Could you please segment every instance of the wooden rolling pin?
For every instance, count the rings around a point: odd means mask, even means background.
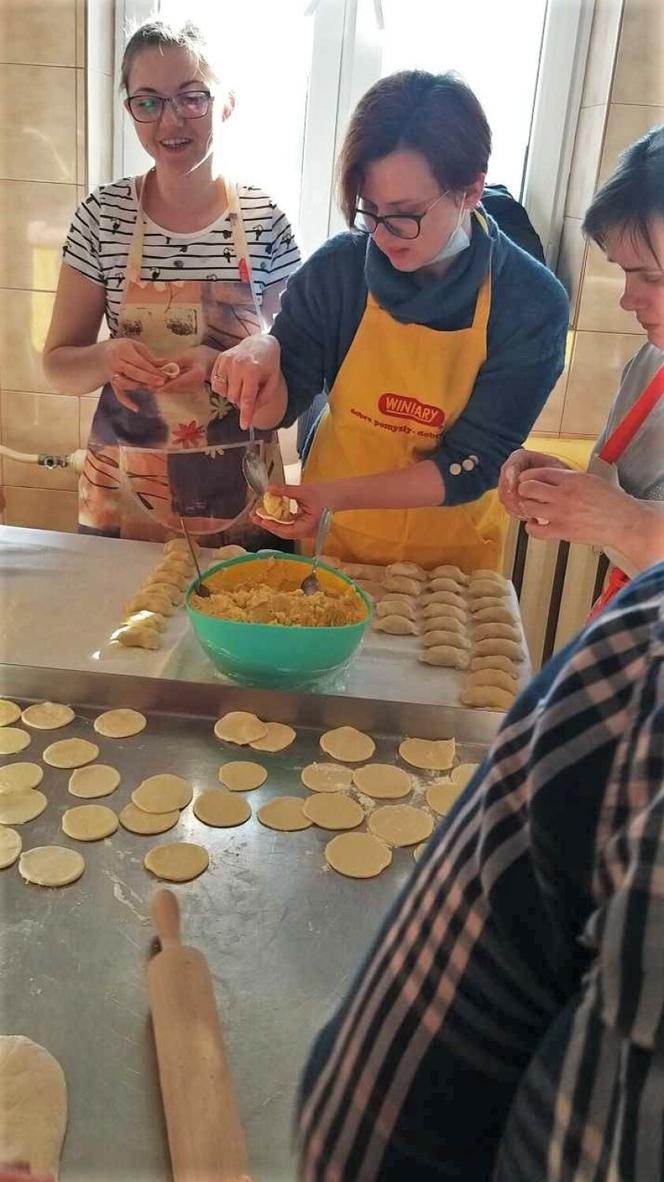
[[[147,980],[174,1182],[249,1182],[246,1145],[236,1105],[209,968],[202,952],[181,943],[179,908],[175,895],[170,890],[160,890],[153,897],[151,911],[162,949],[148,963]]]

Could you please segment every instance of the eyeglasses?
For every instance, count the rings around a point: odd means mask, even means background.
[[[377,215],[361,207],[355,208],[353,212],[353,227],[371,236],[374,235],[379,225],[383,225],[388,232],[398,238],[410,240],[416,239],[421,234],[421,224],[427,213],[450,191],[448,190],[432,201],[421,214],[403,214]]]
[[[174,111],[180,118],[187,119],[203,118],[208,112],[214,97],[206,90],[199,91],[187,91],[172,97],[167,97],[159,95],[143,94],[128,96],[127,105],[132,116],[137,122],[146,123],[156,122],[162,117],[166,104],[172,104]]]

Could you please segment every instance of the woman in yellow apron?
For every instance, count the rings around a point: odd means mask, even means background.
[[[160,22],[149,22],[136,32],[126,47],[121,74],[127,107],[142,145],[156,162],[146,176],[100,187],[80,205],[70,229],[44,361],[46,373],[57,390],[81,396],[102,388],[92,426],[79,492],[80,531],[157,541],[180,529],[180,516],[187,518],[190,531],[214,543],[222,534],[253,548],[266,537],[248,520],[249,497],[240,466],[247,439],[234,406],[210,389],[210,372],[217,355],[270,322],[287,277],[299,261],[288,222],[267,195],[256,189],[237,186],[221,176],[212,155],[216,133],[232,110],[232,101],[221,92],[198,30],[187,25],[178,33]],[[283,478],[276,433],[264,435],[267,463],[273,479]],[[103,315],[110,329],[110,340],[96,341]]]
[[[290,281],[270,336],[243,343],[216,362],[212,386],[241,408],[241,424],[267,428],[294,421],[323,389],[329,400],[306,455],[302,487],[275,490],[296,499],[300,511],[293,526],[269,525],[276,535],[309,541],[325,507],[335,511],[327,552],[349,561],[383,564],[407,558],[429,568],[449,561],[467,570],[501,566],[506,519],[495,490],[502,462],[527,435],[562,368],[568,311],[563,289],[545,268],[510,242],[479,205],[490,153],[490,130],[476,97],[457,77],[409,71],[379,81],[360,102],[350,125],[340,159],[342,206],[351,230],[323,245]]]

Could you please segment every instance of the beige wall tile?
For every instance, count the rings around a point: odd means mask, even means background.
[[[582,219],[595,188],[607,111],[607,107],[599,105],[580,109],[572,160],[565,213],[567,217]]]
[[[79,400],[79,447],[86,447],[88,442],[93,419],[100,394],[96,394],[83,396]]]
[[[582,222],[580,218],[564,217],[558,260],[556,272],[567,292],[570,300],[570,323],[574,324],[586,248],[586,242],[581,230]]]
[[[87,162],[88,168],[87,183],[90,190],[101,184],[107,184],[112,180],[113,116],[114,87],[112,77],[94,70],[87,70]]]
[[[619,304],[624,288],[624,274],[618,266],[608,262],[604,253],[592,242],[589,247],[580,303],[577,327],[582,330],[642,335],[643,331],[633,313],[623,311]]]
[[[568,376],[567,366],[558,380],[532,429],[532,433],[542,433],[548,435],[558,435],[560,431]]]
[[[89,69],[109,75],[113,75],[114,63],[114,37],[115,27],[114,0],[87,0],[87,65]]]
[[[54,296],[50,293],[5,290],[0,290],[0,362],[4,389],[34,392],[50,392],[51,389],[43,372],[41,358],[49,326]]]
[[[76,76],[75,94],[76,100],[75,153],[76,180],[78,185],[88,188],[87,173],[87,151],[88,121],[86,71],[79,68],[75,70]]]
[[[612,104],[609,109],[605,138],[598,180],[598,186],[604,182],[615,169],[619,155],[622,151],[654,126],[664,123],[664,106],[632,106]],[[661,66],[664,73],[664,58]]]
[[[40,66],[6,65],[0,72],[0,175],[5,179],[35,180],[76,183],[76,102],[74,69]]]
[[[75,61],[76,37],[75,0],[0,0],[0,60],[4,63],[37,64],[72,66]]]
[[[622,371],[626,363],[638,350],[646,338],[642,336],[610,333],[583,332],[576,333],[561,429],[563,435],[596,437],[602,429],[609,408],[617,391]]]
[[[664,104],[664,6],[660,0],[625,0],[612,97],[612,102],[634,104]]]
[[[87,17],[86,10],[88,6],[87,0],[75,0],[76,16],[76,65],[83,67],[86,65],[86,21]]]
[[[0,180],[0,287],[55,291],[61,260],[61,251],[77,202],[76,186],[43,183]]]
[[[5,390],[3,396],[1,412],[3,442],[19,451],[34,453],[69,454],[78,447],[79,433],[79,418],[78,397],[28,393]],[[69,469],[47,471],[37,466],[6,459],[4,474],[6,484],[28,487],[76,490],[78,477]]]
[[[76,492],[64,491],[56,491],[10,486],[5,489],[6,504],[5,519],[6,524],[28,528],[36,528],[49,529],[67,532],[76,532],[77,527],[78,498]]]
[[[606,104],[609,100],[622,13],[623,0],[595,0],[595,7],[581,105],[583,107]]]

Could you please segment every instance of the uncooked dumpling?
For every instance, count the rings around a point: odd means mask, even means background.
[[[9,725],[17,721],[21,716],[21,708],[14,702],[4,699],[0,699],[0,728]]]
[[[22,713],[22,719],[24,723],[36,729],[42,729],[46,730],[57,729],[72,722],[75,717],[75,712],[70,706],[62,704],[49,702],[42,702],[27,707]]]
[[[502,587],[508,587],[508,580],[502,574],[497,571],[488,569],[478,569],[472,572],[470,579],[471,585],[481,580],[485,580],[493,581]]]
[[[125,612],[129,614],[144,610],[158,613],[164,616],[173,615],[174,607],[167,595],[155,588],[149,588],[139,592],[129,600],[125,607]]]
[[[468,575],[464,573],[461,569],[456,566],[447,564],[436,567],[430,573],[430,579],[448,577],[463,585],[468,584]]]
[[[145,854],[144,867],[160,879],[175,882],[185,882],[193,880],[206,870],[209,864],[209,856],[207,850],[198,844],[185,842],[175,842],[154,847]]]
[[[491,623],[499,623],[510,624],[514,623],[514,616],[508,607],[497,605],[493,605],[474,612],[473,617],[474,622],[478,624]]]
[[[247,745],[252,742],[265,738],[268,732],[267,725],[259,719],[254,714],[242,711],[236,711],[228,713],[218,720],[214,728],[214,732],[218,739],[238,745]]]
[[[416,612],[412,602],[406,596],[399,596],[394,598],[389,597],[377,604],[376,611],[376,616],[380,617],[400,616],[413,621],[416,617]]]
[[[449,646],[465,650],[470,649],[470,643],[465,635],[458,632],[437,629],[424,634],[421,642],[424,649],[439,646]]]
[[[79,767],[96,760],[99,754],[99,749],[97,745],[85,739],[74,738],[74,739],[56,741],[48,746],[43,753],[44,762],[56,768],[69,769]]]
[[[118,827],[118,819],[114,811],[105,806],[95,805],[81,805],[66,810],[62,818],[62,829],[65,834],[75,840],[84,841],[95,841],[104,839],[115,833]]]
[[[424,606],[428,606],[432,604],[446,605],[453,609],[453,614],[458,613],[458,618],[465,621],[467,614],[464,602],[459,594],[448,591],[434,591],[422,597],[422,602]]]
[[[5,756],[17,754],[26,748],[31,742],[31,736],[23,729],[10,726],[0,727],[0,755]]]
[[[365,817],[364,811],[359,803],[344,794],[318,794],[308,798],[303,804],[303,814],[318,827],[333,830],[346,830],[355,828],[362,823]]]
[[[498,622],[488,622],[478,624],[474,629],[473,637],[476,642],[484,639],[501,638],[508,639],[518,642],[520,639],[520,633],[517,627],[513,624],[509,624]]]
[[[468,589],[469,597],[473,600],[488,596],[502,599],[509,595],[509,586],[505,583],[501,583],[494,579],[481,578],[472,580]]]
[[[435,577],[431,579],[428,585],[428,589],[432,592],[446,592],[457,595],[460,594],[461,589],[459,584],[455,579],[444,576],[442,577]]]
[[[428,770],[446,770],[452,767],[454,760],[456,747],[454,738],[442,740],[429,740],[414,738],[407,738],[402,741],[399,747],[399,754],[404,761],[419,769]]]
[[[436,604],[436,610],[429,613],[422,622],[422,630],[426,632],[437,629],[454,631],[463,635],[467,634],[468,620],[466,613],[451,605]]]
[[[390,564],[386,568],[386,575],[392,577],[404,577],[413,579],[419,582],[426,582],[427,578],[427,573],[423,568],[411,562],[398,562]]]
[[[129,802],[121,811],[119,815],[119,821],[123,828],[130,832],[140,835],[156,835],[168,831],[176,825],[180,818],[180,811],[176,809],[163,813],[148,813],[137,807],[133,802]]]
[[[251,741],[248,745],[254,750],[275,753],[283,750],[290,746],[296,739],[296,731],[288,725],[276,722],[270,722],[265,724],[267,732],[262,738]]]
[[[400,615],[393,614],[385,616],[377,616],[374,620],[374,630],[396,635],[413,635],[417,633],[417,626],[412,620]]]
[[[252,811],[250,806],[244,798],[223,788],[206,791],[197,796],[194,802],[193,809],[194,815],[205,824],[211,827],[233,827],[243,824],[251,817]]]
[[[507,601],[497,596],[486,595],[469,601],[470,610],[474,617],[478,614],[488,609],[503,608],[507,609]]]
[[[257,815],[259,822],[267,827],[275,830],[288,832],[302,830],[310,827],[313,823],[303,812],[304,799],[292,796],[284,796],[272,799],[258,810]]]
[[[40,765],[32,762],[21,761],[3,766],[0,770],[0,795],[33,789],[37,787],[43,779],[43,770]]]
[[[433,830],[433,821],[430,815],[422,809],[407,804],[381,806],[371,813],[368,819],[368,827],[371,833],[391,846],[399,847],[417,844],[426,839]]]
[[[0,823],[7,825],[22,824],[27,823],[39,816],[46,808],[48,802],[46,796],[40,791],[31,789],[22,791],[15,791],[0,795]]]
[[[18,858],[22,848],[22,840],[20,835],[14,829],[0,825],[0,870],[7,868],[15,863]]]
[[[21,854],[18,867],[19,872],[26,882],[45,887],[59,887],[68,885],[78,880],[83,874],[85,867],[85,861],[82,855],[76,851],[66,847],[52,846],[43,846],[30,849]]]
[[[325,857],[328,864],[337,872],[348,877],[361,879],[375,877],[390,865],[393,855],[387,844],[370,833],[345,833],[337,836],[328,843],[325,849]]]
[[[102,764],[94,764],[74,770],[69,778],[69,792],[76,797],[90,799],[102,797],[109,795],[118,787],[121,778],[119,772],[111,766]]]
[[[159,630],[153,625],[146,622],[123,625],[112,633],[110,638],[111,642],[129,648],[138,648],[157,651],[161,648],[161,640]]]
[[[489,656],[474,656],[471,661],[471,671],[486,669],[501,669],[516,679],[518,678],[517,668],[513,661],[508,657],[498,654],[494,654]]]
[[[510,693],[515,694],[517,689],[518,683],[514,677],[505,671],[493,668],[487,668],[474,671],[469,675],[468,682],[469,687],[474,688],[480,686],[492,686],[500,688]]]
[[[324,733],[320,739],[320,745],[323,751],[334,759],[344,762],[355,763],[363,762],[371,758],[375,751],[375,744],[372,738],[366,734],[350,726],[343,726]]]
[[[478,686],[476,687],[466,687],[461,695],[461,700],[464,705],[508,711],[514,702],[514,694],[499,688],[487,686]]]
[[[232,761],[221,766],[218,775],[220,781],[230,792],[244,792],[256,789],[266,782],[268,774],[267,770],[258,763],[238,761]]]
[[[454,595],[450,592],[439,592],[437,602],[426,602],[422,609],[422,613],[425,619],[441,615],[441,609],[454,608],[461,613],[460,617],[463,621],[466,617],[464,602],[460,597]],[[445,596],[445,600],[441,600],[440,596]]]
[[[470,660],[469,655],[464,649],[454,646],[443,644],[422,650],[417,657],[421,662],[436,666],[450,667],[463,670],[468,667]]]
[[[301,779],[304,785],[311,791],[325,793],[343,791],[351,787],[353,775],[351,769],[334,763],[312,763],[304,768],[301,774]]]
[[[352,773],[354,782],[359,791],[375,799],[396,799],[406,796],[412,791],[413,785],[411,777],[407,772],[393,765],[375,763],[356,769]]]
[[[229,560],[236,557],[239,557],[247,553],[246,549],[238,545],[230,544],[217,548],[215,556],[216,560]]]
[[[421,584],[415,579],[402,576],[385,574],[384,585],[386,589],[409,595],[415,596],[419,595],[421,588]]]
[[[147,721],[144,715],[130,708],[108,710],[96,718],[93,725],[96,732],[103,736],[113,738],[124,738],[138,734],[145,728]]]
[[[60,1064],[45,1048],[25,1037],[18,1035],[0,1036],[0,1162],[29,1162],[32,1173],[48,1173],[57,1178],[62,1144],[67,1123],[67,1090],[65,1078]]]
[[[145,779],[132,794],[131,800],[139,808],[148,813],[163,813],[184,808],[192,800],[193,792],[191,784],[186,780],[179,776],[167,773],[153,775]]]
[[[500,655],[508,657],[513,660],[520,661],[523,659],[523,650],[520,644],[512,640],[500,638],[495,638],[491,639],[485,639],[478,642],[475,648],[475,652],[477,656],[491,656]]]

